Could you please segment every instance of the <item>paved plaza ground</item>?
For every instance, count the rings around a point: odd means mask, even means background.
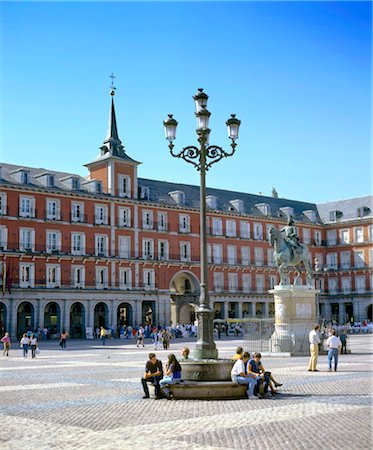
[[[137,349],[134,341],[110,340],[104,348],[96,341],[70,341],[66,351],[60,350],[57,342],[41,342],[41,354],[36,360],[22,359],[21,350],[12,348],[10,358],[0,357],[1,422],[0,445],[1,449],[148,449],[284,449],[372,449],[372,336],[350,336],[351,355],[340,356],[339,372],[328,373],[326,356],[319,357],[319,373],[308,372],[308,357],[265,357],[262,362],[284,384],[278,397],[259,400],[206,401],[188,400],[144,400],[140,382],[148,352],[154,348],[149,341],[144,349]],[[229,357],[243,340],[229,338],[217,342],[220,357]],[[178,340],[171,342],[171,350],[178,354],[183,345],[194,346],[194,340]],[[157,351],[161,360],[166,362],[168,351]]]

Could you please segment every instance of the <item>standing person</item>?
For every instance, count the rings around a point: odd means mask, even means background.
[[[24,333],[22,338],[20,342],[20,346],[22,347],[23,351],[23,357],[26,358],[27,358],[29,346],[30,344],[30,339],[27,335],[27,333]]]
[[[4,336],[1,340],[1,343],[2,341],[4,347],[3,356],[9,356],[9,352],[11,345],[11,340],[7,331]]]
[[[38,346],[38,340],[34,333],[33,335],[32,333],[30,340],[30,344],[32,356],[32,358],[36,358],[36,349]]]
[[[321,342],[318,332],[320,331],[320,326],[316,325],[310,332],[309,334],[310,352],[311,353],[308,372],[309,371],[319,371],[315,368],[317,367],[318,353],[319,349],[319,345]]]
[[[338,359],[338,353],[341,349],[342,345],[340,338],[336,336],[336,334],[335,330],[332,330],[332,334],[331,335],[327,340],[328,356],[328,360],[329,372],[333,371],[332,370],[332,360],[334,357],[334,371],[337,371]]]
[[[65,330],[63,330],[60,337],[60,345],[62,349],[66,349],[66,343],[68,336],[68,332],[67,334]]]
[[[166,375],[160,381],[160,387],[163,391],[167,399],[171,400],[172,395],[168,386],[174,384],[180,383],[181,379],[181,373],[182,369],[174,354],[168,354],[168,361],[166,365]]]
[[[141,326],[140,326],[137,332],[137,341],[136,345],[138,348],[141,344],[142,347],[145,347],[144,342],[144,336],[145,332],[143,327]]]
[[[101,326],[100,331],[100,338],[102,341],[102,345],[105,346],[106,339],[107,335],[106,330],[103,326]]]
[[[169,347],[169,343],[170,343],[171,336],[170,332],[166,329],[164,329],[161,334],[163,343],[163,347],[166,351]]]
[[[247,369],[247,364],[249,360],[250,356],[248,352],[244,352],[241,358],[237,359],[232,368],[231,373],[231,377],[232,381],[236,384],[247,384],[247,394],[248,398],[254,395],[254,389],[256,382],[255,380],[257,376],[257,374]]]
[[[160,386],[159,383],[163,376],[163,369],[162,362],[156,358],[155,353],[149,353],[149,359],[146,364],[144,374],[141,380],[145,396],[144,394],[143,398],[145,399],[150,397],[148,388],[147,383],[153,383],[155,389],[155,393],[157,398],[161,398]]]
[[[346,354],[347,352],[347,335],[344,329],[342,329],[339,335],[339,336],[341,343],[341,354]]]

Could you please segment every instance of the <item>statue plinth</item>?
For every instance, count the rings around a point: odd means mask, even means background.
[[[314,327],[317,320],[316,301],[316,296],[320,291],[316,290],[313,286],[278,285],[268,292],[274,295],[275,305],[275,331],[272,336],[272,341],[277,352],[289,352],[295,355],[309,355],[309,344],[308,337],[310,330]]]

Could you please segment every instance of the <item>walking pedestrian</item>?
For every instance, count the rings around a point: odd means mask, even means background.
[[[317,367],[318,353],[319,349],[319,345],[321,341],[319,336],[318,333],[320,330],[320,326],[316,325],[310,332],[309,334],[310,352],[311,353],[308,372],[309,371],[318,371],[316,367]]]
[[[7,331],[1,340],[1,343],[2,341],[4,347],[3,356],[9,356],[9,352],[11,345],[11,340]]]
[[[63,330],[60,336],[60,345],[62,350],[65,349],[66,349],[66,344],[68,336],[68,332],[67,334],[65,330]]]
[[[105,346],[106,338],[107,334],[106,329],[102,326],[101,325],[100,332],[100,338],[102,341],[102,345]]]
[[[337,371],[338,359],[338,353],[341,349],[342,345],[340,338],[336,336],[336,334],[335,330],[332,330],[332,332],[331,336],[327,339],[328,357],[328,362],[329,372],[333,371],[332,370],[332,361],[334,357],[334,371]]]
[[[28,351],[30,343],[30,339],[27,335],[27,333],[24,333],[22,338],[20,342],[20,345],[23,350],[23,357],[26,358],[27,358],[28,355]]]
[[[346,354],[347,352],[347,335],[344,329],[342,329],[342,330],[339,335],[339,336],[341,343],[341,354]]]
[[[32,358],[36,358],[36,350],[38,346],[38,340],[36,336],[37,335],[32,334],[30,340],[30,344],[32,356]]]
[[[144,337],[145,331],[143,327],[141,326],[140,326],[137,332],[137,341],[136,345],[138,348],[141,344],[142,347],[145,347],[144,342]]]

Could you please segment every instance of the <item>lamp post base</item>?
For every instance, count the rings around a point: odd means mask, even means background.
[[[215,344],[214,340],[213,331],[213,325],[214,311],[208,308],[204,307],[199,307],[196,313],[198,324],[198,339],[194,350],[192,355],[194,359],[202,360],[203,359],[218,359],[218,351]]]

